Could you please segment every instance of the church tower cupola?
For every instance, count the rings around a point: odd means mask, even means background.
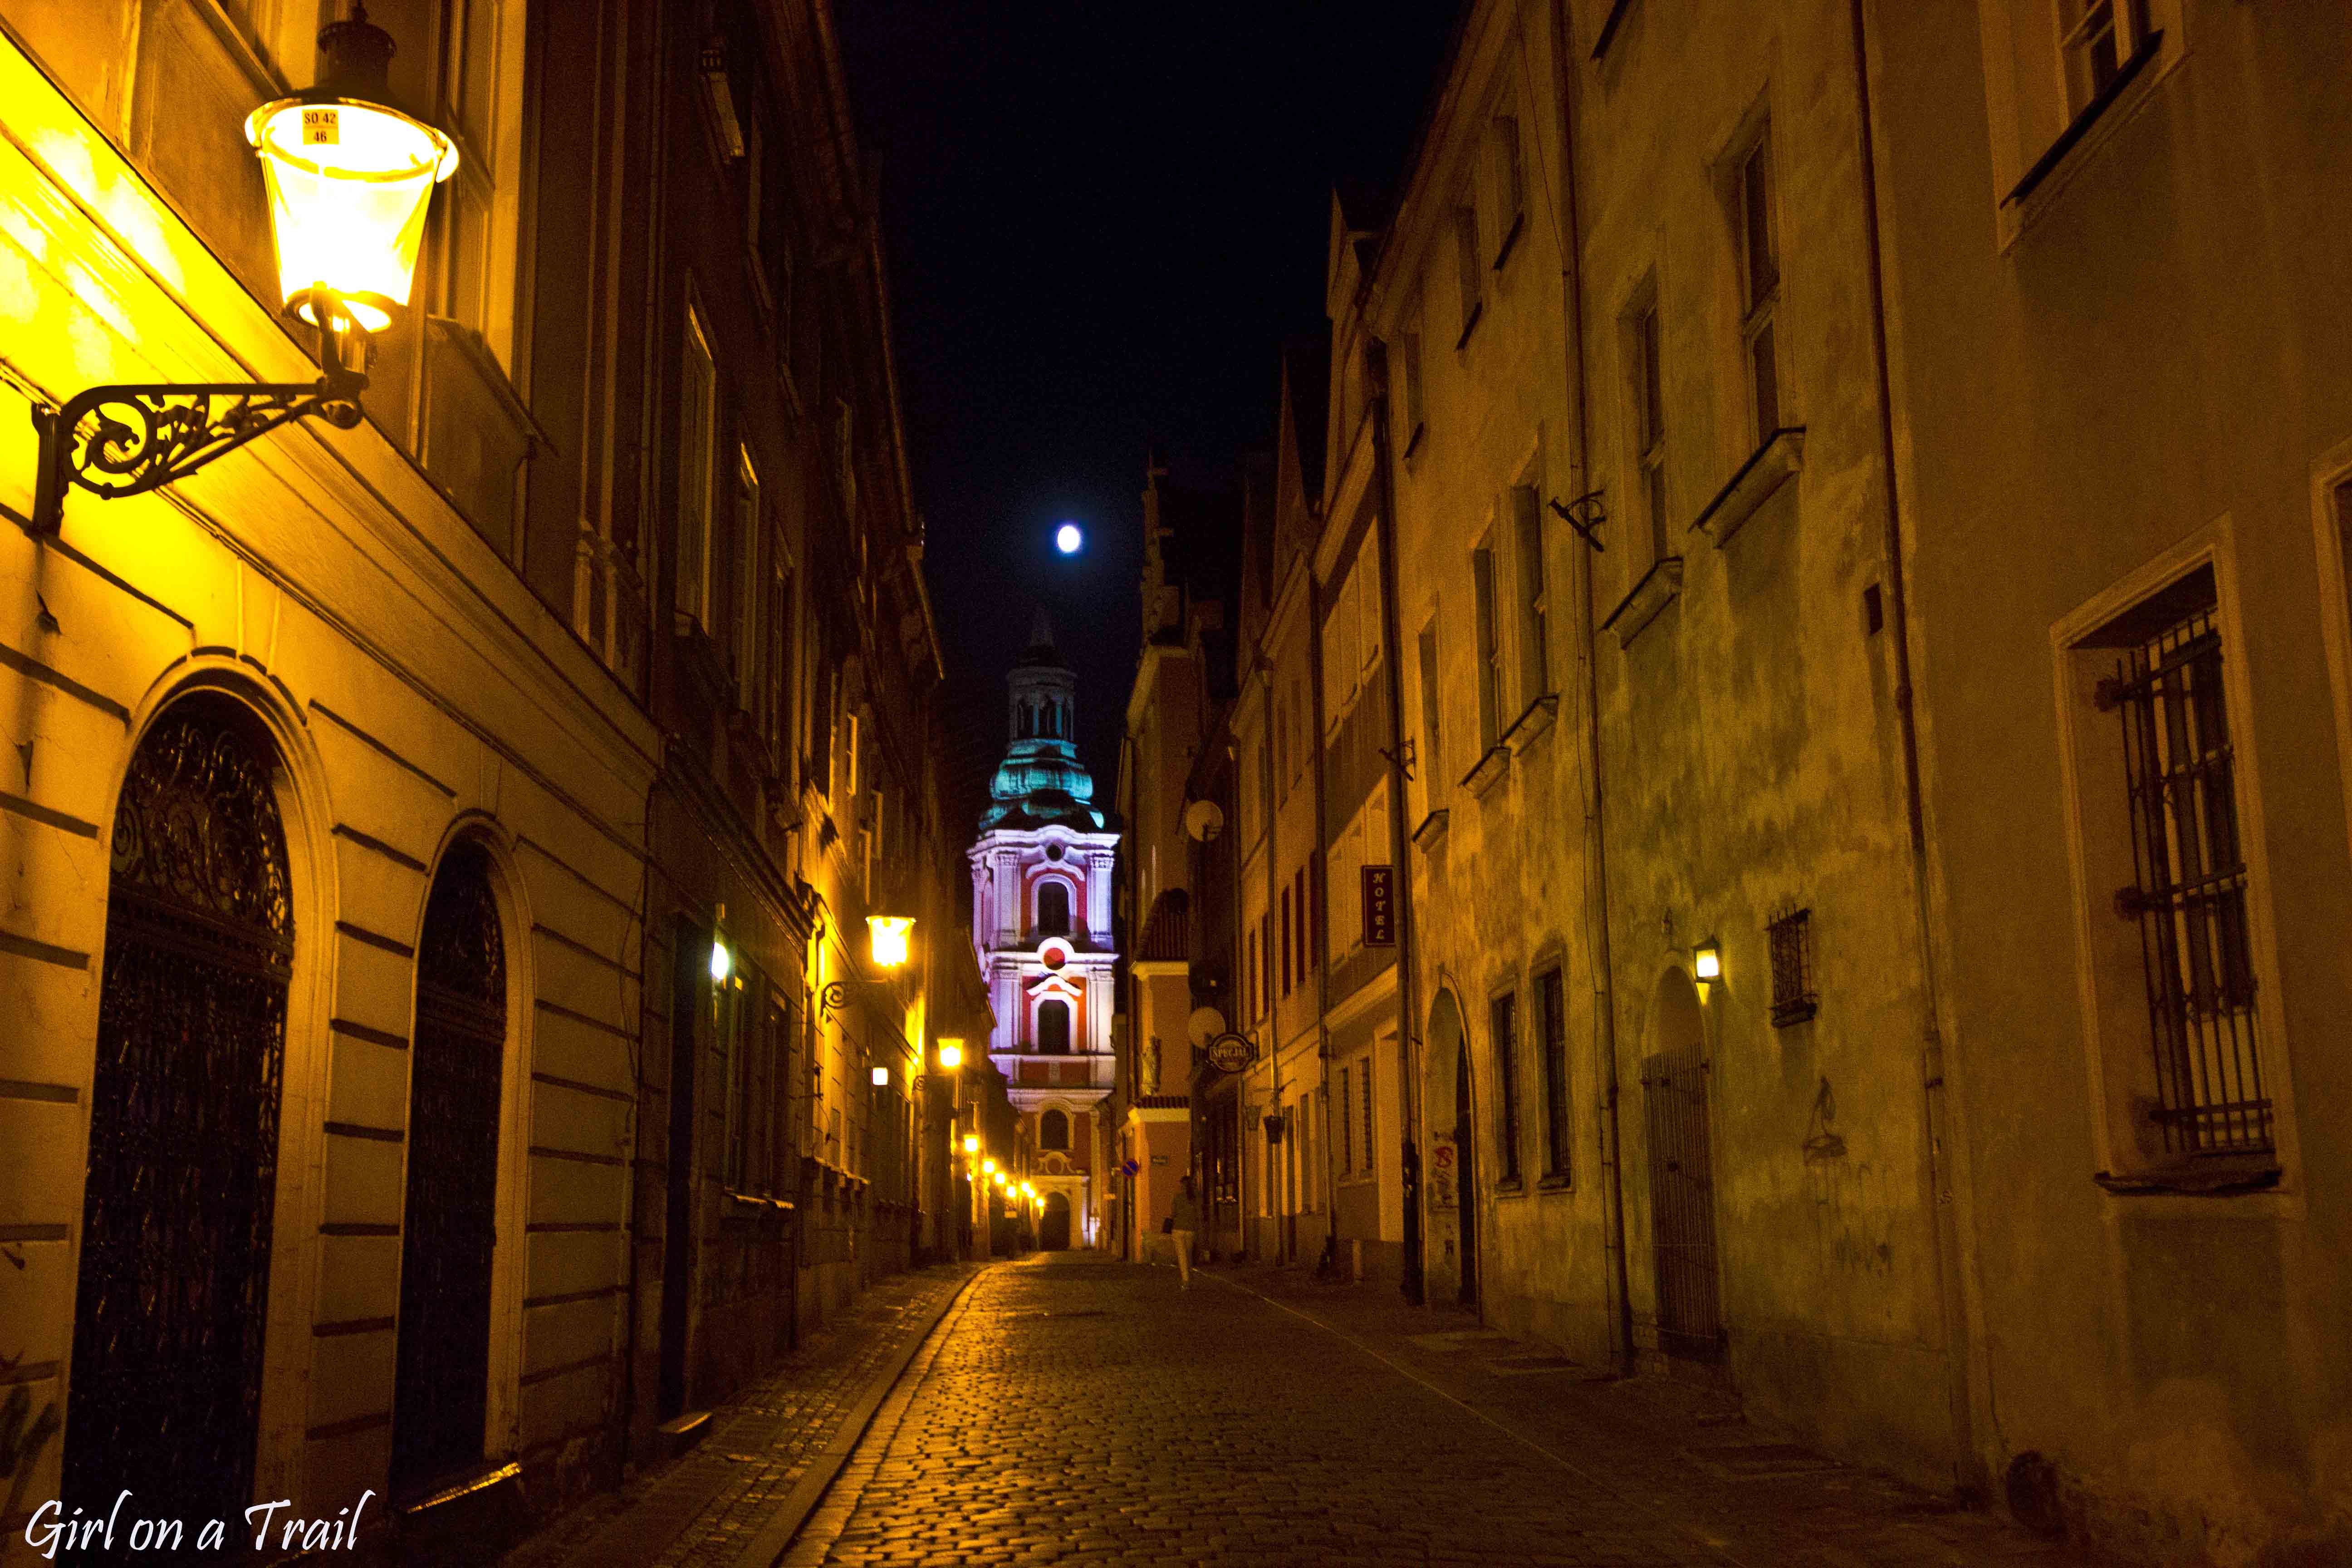
[[[1084,830],[1098,830],[1106,826],[1104,815],[1091,805],[1094,782],[1077,757],[1075,727],[1075,674],[1059,658],[1045,612],[1037,610],[1028,647],[1008,678],[1011,744],[991,784],[991,804],[981,819],[982,831],[1004,826],[1033,826],[1056,823]]]

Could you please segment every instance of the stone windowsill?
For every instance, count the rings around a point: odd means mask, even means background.
[[[1542,1193],[1565,1193],[1572,1190],[1572,1181],[1568,1175],[1551,1174],[1540,1177],[1537,1184],[1538,1190]]]
[[[1536,740],[1549,731],[1556,718],[1560,698],[1557,693],[1548,693],[1534,700],[1504,733],[1498,744],[1509,746],[1515,754],[1523,754]]]
[[[1721,549],[1747,521],[1790,477],[1801,470],[1805,426],[1778,428],[1758,447],[1698,516],[1691,531],[1706,532]]]
[[[1446,808],[1439,808],[1430,812],[1419,826],[1412,830],[1412,840],[1425,854],[1431,852],[1445,836],[1451,816]]]
[[[1498,1197],[1516,1197],[1527,1195],[1526,1184],[1519,1177],[1504,1177],[1496,1182],[1495,1190]]]
[[[2169,1166],[2121,1174],[2095,1172],[2093,1180],[2109,1194],[2125,1196],[2147,1195],[2178,1195],[2226,1197],[2276,1189],[2282,1179],[2282,1171],[2266,1156],[2216,1162],[2209,1166]]]
[[[1507,772],[1511,752],[1508,746],[1498,742],[1486,751],[1473,768],[1460,782],[1476,796],[1483,798]]]
[[[1613,630],[1622,647],[1629,647],[1637,634],[1651,623],[1679,594],[1684,573],[1684,559],[1680,555],[1659,558],[1621,601],[1603,623],[1602,630]]]

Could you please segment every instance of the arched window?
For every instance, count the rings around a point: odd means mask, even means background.
[[[1055,999],[1049,999],[1040,1004],[1037,1015],[1036,1048],[1042,1054],[1068,1054],[1070,1047],[1070,1012],[1067,1003]]]
[[[1040,935],[1066,935],[1069,932],[1071,916],[1069,890],[1066,885],[1057,881],[1048,881],[1040,885],[1037,895],[1037,930]]]
[[[1049,1151],[1066,1151],[1069,1147],[1069,1125],[1067,1116],[1061,1110],[1049,1109],[1041,1115],[1039,1135],[1041,1148]]]

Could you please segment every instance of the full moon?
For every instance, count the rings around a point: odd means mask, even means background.
[[[1083,531],[1073,522],[1065,522],[1059,526],[1055,536],[1055,542],[1059,552],[1066,555],[1077,553],[1083,542]]]

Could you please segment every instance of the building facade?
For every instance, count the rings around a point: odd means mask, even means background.
[[[1052,1250],[1097,1243],[1109,1146],[1099,1107],[1114,1087],[1113,1016],[1116,1007],[1113,898],[1118,834],[1092,801],[1094,783],[1076,754],[1076,676],[1061,662],[1042,609],[1022,663],[1008,675],[1011,746],[991,782],[991,800],[971,849],[973,940],[994,1021],[987,1049],[1020,1123],[1013,1144],[1028,1154],[1010,1166],[1035,1187],[1031,1225],[1039,1245]]]
[[[2352,1557],[2352,1248],[2344,1176],[2351,1123],[2339,1025],[2352,997],[2342,932],[2352,911],[2352,665],[2344,573],[2352,510],[2352,258],[2326,242],[2352,162],[2352,121],[2336,84],[2352,50],[2352,16],[2331,5],[2260,11],[2187,0],[2116,8],[2111,30],[2053,28],[2046,8],[1985,0],[1958,8],[1874,7],[1868,34],[1897,475],[1937,917],[1938,1024],[1958,1085],[1949,1136],[1965,1179],[1969,1447],[1979,1469],[2020,1516],[2142,1561],[2287,1563]]]
[[[881,266],[823,5],[478,3],[376,6],[393,52],[386,99],[452,138],[457,170],[432,196],[410,308],[380,335],[357,427],[294,423],[151,495],[110,501],[71,491],[56,534],[33,527],[32,443],[5,466],[15,770],[0,795],[16,873],[0,951],[25,1026],[0,1042],[0,1353],[26,1402],[8,1479],[7,1540],[45,1500],[90,1509],[128,1485],[148,1510],[210,1519],[277,1497],[326,1519],[373,1494],[370,1524],[430,1556],[437,1531],[486,1541],[665,1450],[654,1427],[726,1394],[875,1271],[938,1247],[948,1103],[929,1038],[978,1006],[962,944],[923,943],[949,908],[925,737],[937,667],[891,384]],[[325,6],[4,3],[6,398],[55,406],[90,384],[312,380],[312,335],[282,317],[262,185],[240,128],[249,109],[307,86]],[[865,916],[918,917],[909,978],[825,994],[834,979],[875,980]]]

